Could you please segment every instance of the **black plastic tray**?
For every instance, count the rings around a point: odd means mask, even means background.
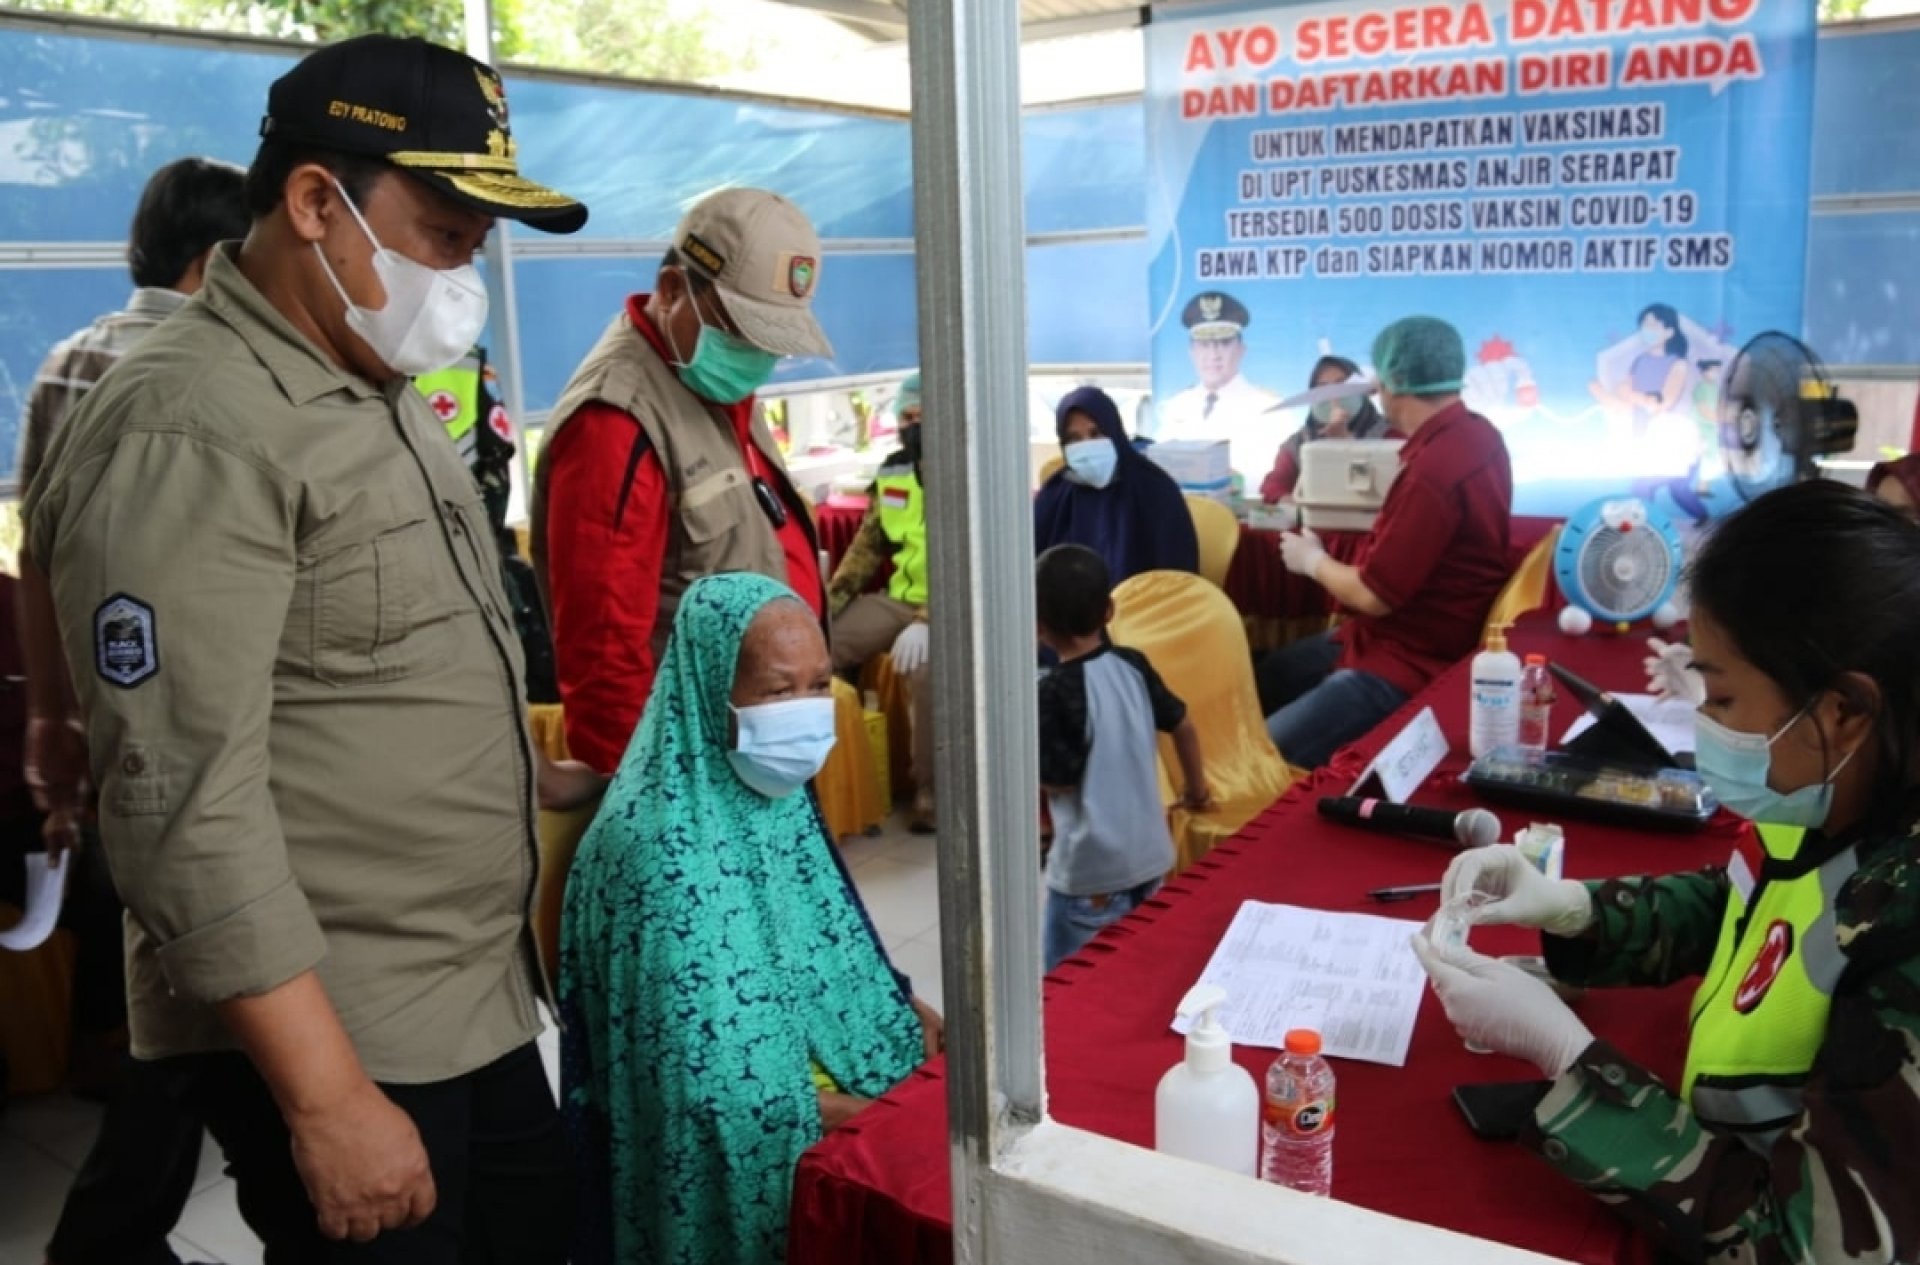
[[[1629,768],[1563,752],[1538,752],[1520,748],[1502,748],[1474,761],[1462,778],[1466,785],[1488,800],[1539,809],[1557,816],[1603,821],[1632,827],[1671,830],[1695,830],[1707,824],[1719,805],[1697,773],[1679,769],[1652,770]]]

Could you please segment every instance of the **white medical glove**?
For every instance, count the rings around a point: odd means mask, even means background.
[[[894,671],[902,676],[912,674],[928,662],[929,624],[916,621],[901,631],[891,648],[891,657]]]
[[[1483,1048],[1531,1061],[1547,1076],[1555,1079],[1567,1070],[1594,1039],[1589,1029],[1545,983],[1505,961],[1488,957],[1463,946],[1442,946],[1417,933],[1410,940],[1450,1021],[1469,1046]]]
[[[1642,661],[1647,674],[1649,692],[1655,695],[1688,702],[1698,707],[1706,698],[1703,677],[1692,668],[1693,656],[1691,647],[1684,643],[1671,645],[1658,637],[1649,637],[1646,643],[1652,654]]]
[[[1299,532],[1284,532],[1279,540],[1283,564],[1289,572],[1316,580],[1316,571],[1328,555],[1319,537],[1310,529],[1303,528]]]
[[[1585,885],[1577,881],[1548,879],[1513,845],[1498,845],[1464,850],[1450,864],[1441,883],[1442,904],[1463,900],[1474,891],[1494,899],[1474,909],[1472,917],[1475,924],[1519,924],[1569,938],[1586,930],[1594,916],[1591,896]]]

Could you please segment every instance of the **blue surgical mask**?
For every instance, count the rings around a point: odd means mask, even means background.
[[[1082,483],[1095,488],[1104,488],[1112,482],[1118,461],[1118,451],[1114,441],[1103,436],[1064,445],[1063,454],[1069,470]]]
[[[771,799],[783,798],[802,787],[822,768],[836,738],[833,699],[829,697],[797,699],[732,709],[738,731],[733,749],[726,753],[729,763],[744,785]]]
[[[1822,782],[1786,793],[1773,790],[1768,783],[1773,745],[1807,714],[1804,708],[1771,736],[1732,730],[1699,712],[1695,713],[1695,768],[1720,802],[1731,811],[1755,823],[1816,829],[1824,825],[1831,809],[1832,781],[1853,757],[1850,751]]]
[[[703,323],[691,358],[676,367],[679,378],[695,394],[714,403],[732,405],[752,395],[770,378],[779,357],[739,337],[714,328]],[[673,347],[674,355],[678,357],[678,347]]]
[[[1670,336],[1659,328],[1647,329],[1643,328],[1640,332],[1640,339],[1645,346],[1651,349],[1658,349],[1664,347],[1667,343]]]

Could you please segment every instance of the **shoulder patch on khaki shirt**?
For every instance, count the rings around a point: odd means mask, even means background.
[[[159,672],[159,653],[154,612],[150,605],[127,593],[116,593],[97,607],[94,618],[94,647],[97,674],[107,683],[123,688],[134,688]]]

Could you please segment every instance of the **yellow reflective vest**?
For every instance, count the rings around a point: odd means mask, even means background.
[[[417,376],[413,382],[445,427],[463,460],[471,464],[475,451],[474,427],[480,422],[482,360],[476,352],[445,369]]]
[[[889,582],[889,594],[895,601],[918,608],[926,607],[928,600],[926,527],[923,489],[911,463],[883,466],[876,477],[875,494],[880,525],[894,549],[892,558],[893,570]]]
[[[1739,1134],[1748,1145],[1763,1152],[1801,1111],[1801,1093],[1827,1029],[1833,993],[1848,963],[1835,935],[1835,898],[1859,865],[1855,848],[1850,847],[1799,873],[1794,863],[1806,833],[1797,827],[1757,826],[1764,858],[1737,852],[1729,867],[1730,890],[1716,951],[1692,1002],[1690,1041],[1681,1094],[1702,1121]]]

